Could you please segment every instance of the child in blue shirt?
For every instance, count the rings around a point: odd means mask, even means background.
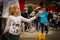
[[[48,32],[48,26],[47,28],[48,23],[48,19],[47,16],[48,18],[48,13],[45,8],[42,8],[39,12],[40,19],[39,20],[40,23],[42,27],[41,31],[43,34],[44,28],[44,26],[47,34]]]

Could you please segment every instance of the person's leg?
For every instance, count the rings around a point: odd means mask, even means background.
[[[45,24],[41,23],[41,32],[43,35],[43,31],[44,25]]]
[[[58,23],[56,19],[55,21],[55,27],[56,31],[58,27]]]
[[[57,30],[57,24],[55,22],[54,28],[55,26],[55,30]]]
[[[2,34],[4,30],[6,25],[7,18],[2,18],[2,26],[1,30],[2,28]],[[2,38],[4,39],[2,40],[8,40],[6,33]]]
[[[25,32],[27,30],[27,26],[28,26],[26,22],[24,22],[25,26]]]
[[[36,29],[38,32],[38,21],[36,20],[35,19]]]
[[[25,31],[28,32],[29,31],[31,27],[31,23],[29,23],[25,22]]]
[[[38,30],[40,30],[41,24],[40,26],[40,22],[38,22]]]
[[[58,23],[58,27],[60,28],[60,20]]]
[[[3,32],[6,25],[7,18],[2,18],[2,30]]]
[[[48,34],[48,23],[44,23],[44,27],[45,27],[46,34]]]
[[[46,32],[47,35],[48,33],[48,28],[49,27],[45,26]]]
[[[53,26],[56,31],[57,29],[57,25],[56,20],[53,20]]]

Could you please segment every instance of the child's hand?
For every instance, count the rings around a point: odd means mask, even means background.
[[[34,16],[36,16],[36,18],[40,16],[39,15],[38,13]]]

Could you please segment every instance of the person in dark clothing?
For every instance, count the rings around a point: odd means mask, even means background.
[[[28,18],[28,15],[25,9],[21,14],[21,16],[25,17],[23,18]],[[26,22],[24,22],[25,26],[25,29],[24,29],[26,32],[27,28],[28,23]]]
[[[28,18],[28,13],[27,15],[26,10],[25,10],[21,13],[21,17],[22,16],[26,18]]]
[[[34,22],[36,25],[36,31],[38,32],[39,31],[38,26],[39,16],[38,18],[34,20]],[[30,15],[30,17],[32,17],[36,15],[37,12],[38,14],[38,9],[34,9]]]
[[[50,13],[48,15],[48,21],[52,20],[53,15],[54,14]]]

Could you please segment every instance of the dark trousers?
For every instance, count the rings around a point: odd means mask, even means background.
[[[53,27],[57,29],[57,25],[58,27],[56,20],[52,20],[52,27]]]
[[[29,29],[28,24],[27,22],[26,22],[24,22],[25,26],[25,31],[26,31],[28,27]]]
[[[46,25],[43,23],[41,23],[41,32],[43,35],[43,31],[44,31],[48,32],[48,28],[47,25]],[[44,28],[45,28],[46,29],[44,29]]]
[[[2,18],[2,25],[1,30],[3,34],[4,28],[5,30],[6,22],[7,18]],[[7,33],[3,35],[1,39],[4,40],[8,40],[7,35]]]
[[[6,24],[7,18],[2,18],[2,31],[4,31]]]
[[[58,25],[59,29],[60,27],[60,20],[57,25]]]
[[[36,25],[36,30],[38,31],[39,30],[38,27],[38,20],[34,20]]]

